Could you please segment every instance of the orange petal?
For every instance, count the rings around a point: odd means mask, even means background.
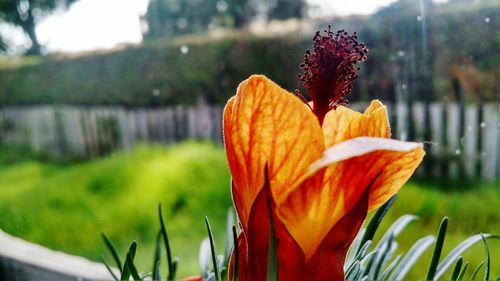
[[[315,116],[301,100],[292,94],[284,90],[270,80],[263,76],[252,76],[239,85],[236,96],[231,99],[226,106],[224,113],[224,139],[226,147],[226,152],[233,181],[233,199],[237,207],[238,214],[244,228],[246,227],[251,206],[264,182],[264,166],[268,164],[271,189],[274,198],[278,198],[283,191],[295,184],[298,178],[302,176],[310,164],[320,156],[324,148],[321,128]]]
[[[363,136],[389,138],[390,136],[390,129],[388,120],[386,107],[378,100],[374,100],[363,114],[342,106],[339,106],[336,110],[332,110],[326,115],[322,125],[325,138],[325,147],[330,147],[342,141],[356,137]]]
[[[311,175],[304,182],[290,193],[277,208],[280,219],[303,250],[307,260],[311,257],[327,234],[332,228],[358,201],[366,190],[370,182],[378,175],[377,180],[373,183],[369,196],[369,209],[379,206],[397,192],[404,182],[409,178],[420,162],[424,154],[421,144],[381,138],[358,137],[338,144],[325,151],[323,157],[311,165],[306,175]]]
[[[315,253],[306,264],[303,275],[308,277],[308,280],[320,281],[333,280],[344,280],[344,272],[343,267],[347,251],[352,242],[359,230],[367,214],[368,194],[364,194],[352,209],[338,221],[325,237]]]

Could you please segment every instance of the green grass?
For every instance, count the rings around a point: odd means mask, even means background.
[[[143,269],[150,270],[153,256],[153,240],[159,228],[157,213],[158,202],[163,202],[165,218],[174,253],[181,257],[180,274],[197,272],[197,250],[202,239],[206,236],[204,216],[208,214],[221,246],[225,228],[224,217],[230,205],[229,175],[222,150],[210,144],[186,143],[168,148],[158,146],[138,147],[128,153],[118,153],[106,158],[72,165],[60,164],[50,164],[29,160],[0,165],[0,228],[9,233],[52,248],[97,259],[106,251],[99,232],[104,231],[123,253],[132,240],[139,241],[138,258]]]
[[[128,152],[117,153],[105,158],[79,163],[60,163],[43,161],[25,154],[16,154],[14,150],[0,150],[0,228],[9,233],[52,248],[98,260],[103,253],[111,260],[100,237],[100,232],[104,231],[117,246],[120,252],[124,254],[130,242],[137,240],[139,244],[137,259],[140,269],[151,270],[155,235],[158,230],[157,208],[159,201],[164,204],[165,217],[174,254],[180,257],[179,276],[198,273],[197,256],[199,244],[206,235],[204,216],[208,215],[217,239],[218,250],[222,252],[226,210],[230,206],[229,177],[223,149],[210,144],[189,142],[169,147],[157,146],[139,146]],[[498,182],[488,184],[480,183],[466,191],[441,191],[433,184],[411,182],[404,187],[377,234],[376,239],[389,224],[402,214],[409,213],[417,214],[421,219],[410,226],[398,238],[401,248],[406,249],[419,238],[429,234],[435,234],[443,215],[451,218],[444,247],[446,252],[471,235],[481,232],[500,233],[500,215],[498,208],[500,197]],[[492,278],[500,274],[500,240],[491,240],[489,244],[492,257]],[[479,244],[469,251],[465,258],[475,265],[484,259],[484,250]],[[431,249],[408,278],[426,277],[426,269],[431,253]]]

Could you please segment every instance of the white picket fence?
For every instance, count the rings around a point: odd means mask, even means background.
[[[222,144],[222,106],[208,106],[149,108],[130,109],[113,106],[96,106],[90,107],[66,105],[62,106],[21,106],[0,108],[0,144],[25,146],[37,152],[53,156],[86,158],[104,155],[116,149],[128,149],[138,142],[162,142],[171,143],[186,139],[211,140]],[[425,143],[427,154],[425,163],[419,171],[420,176],[482,178],[488,180],[498,179],[500,172],[500,105],[495,103],[461,106],[457,103],[428,103],[409,103],[386,104],[389,110],[394,139],[421,141]],[[362,110],[368,105],[364,103],[355,103],[350,106],[357,110]]]

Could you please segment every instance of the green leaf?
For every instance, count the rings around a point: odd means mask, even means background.
[[[162,237],[161,230],[157,233],[156,240],[155,255],[154,255],[152,275],[153,281],[161,281],[160,262],[161,264],[161,241]]]
[[[377,245],[375,249],[380,249],[384,243],[388,240],[391,235],[395,237],[396,237],[412,222],[417,220],[418,218],[417,216],[413,215],[406,214],[398,218],[388,229],[383,236],[380,241]]]
[[[438,233],[437,240],[434,250],[430,266],[428,272],[426,280],[434,280],[436,273],[436,269],[437,269],[442,250],[448,222],[448,218],[444,217],[441,222]]]
[[[105,257],[101,257],[102,262],[110,273],[115,281],[119,281],[118,275],[117,277],[114,272],[111,268],[106,262],[104,258]]]
[[[366,257],[368,253],[369,247],[371,246],[372,242],[371,240],[368,240],[361,248],[356,257],[355,260],[359,260],[360,261]]]
[[[484,264],[484,261],[480,263],[474,271],[471,277],[471,281],[474,281],[479,271]]]
[[[500,275],[498,276],[493,280],[496,281],[500,281]]]
[[[369,240],[361,248],[354,259],[354,262],[351,263],[347,268],[348,269],[344,269],[344,273],[345,272],[349,271],[356,261],[360,262],[362,260],[366,257],[369,248],[373,241]]]
[[[120,258],[113,244],[109,239],[104,233],[101,233],[101,235],[108,249],[111,253],[116,264],[116,265],[120,271],[121,274],[122,272],[122,263]]]
[[[209,217],[205,216],[205,220],[208,234],[210,242],[211,252],[213,265],[215,277],[215,280],[219,281],[221,280],[219,274],[217,260],[217,256],[215,250],[215,245],[213,235],[208,218]]]
[[[358,233],[351,244],[345,262],[344,267],[344,271],[346,271],[346,273],[355,260],[356,256],[358,253],[360,249],[361,245],[361,240],[362,240],[364,236],[365,230],[363,227]]]
[[[451,251],[442,261],[437,268],[435,279],[439,279],[453,263],[458,256],[459,256],[466,250],[472,246],[476,243],[482,240],[481,235],[474,235],[465,240]],[[500,236],[493,234],[483,234],[486,239],[492,238],[497,240]]]
[[[228,264],[230,259],[231,253],[234,243],[232,231],[232,229],[234,225],[234,213],[232,208],[229,208],[227,213],[226,220],[226,241],[224,257],[224,261],[223,263],[226,268],[228,268]],[[224,274],[222,274],[222,280],[226,279]]]
[[[457,281],[462,281],[464,279],[466,271],[468,267],[469,263],[467,262],[466,262],[461,271],[457,279]]]
[[[239,256],[238,247],[238,243],[236,226],[234,225],[233,224],[232,231],[233,238],[234,244],[233,250],[234,252],[234,257],[233,276],[233,281],[237,281],[238,279],[238,262]]]
[[[169,243],[168,235],[163,218],[162,211],[162,206],[160,202],[158,209],[160,223],[162,236],[165,244],[167,257],[168,271],[167,281],[173,281],[175,277],[175,271],[173,265],[172,259],[172,255]]]
[[[378,209],[370,221],[366,229],[366,231],[360,243],[360,245],[364,245],[368,240],[372,240],[376,231],[378,228],[382,220],[396,199],[397,198],[397,194],[396,194]]]
[[[391,276],[390,280],[393,281],[400,280],[404,280],[406,275],[411,269],[412,267],[427,248],[435,241],[435,236],[429,235],[418,240],[410,249],[403,259],[398,265]]]
[[[484,234],[480,234],[484,246],[486,259],[485,260],[485,270],[484,281],[488,281],[489,280],[490,270],[490,257],[489,248],[486,239],[483,235]]]
[[[368,274],[373,263],[377,255],[377,251],[375,250],[366,255],[365,257],[361,262],[361,264],[365,266],[362,276],[368,276]]]
[[[269,226],[269,249],[268,253],[267,276],[267,281],[278,281],[278,265],[277,250],[277,246],[276,237],[271,208],[270,198],[268,196],[268,201],[267,208],[268,206]]]
[[[370,280],[378,280],[378,277],[381,270],[384,265],[385,265],[386,259],[389,256],[394,252],[397,247],[393,244],[394,240],[394,236],[390,235],[388,240],[384,244],[378,251],[378,253],[370,270],[369,275],[368,275]]]
[[[346,281],[352,281],[356,280],[354,278],[358,273],[360,270],[360,261],[356,260],[345,274],[345,277]]]
[[[456,281],[458,278],[460,274],[463,261],[463,259],[460,255],[457,260],[451,278],[452,281]]]
[[[400,255],[396,256],[396,257],[389,265],[380,276],[380,280],[387,280],[389,275],[391,274],[400,261],[402,257],[401,253]]]

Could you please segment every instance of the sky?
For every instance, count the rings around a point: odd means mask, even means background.
[[[38,23],[36,31],[40,41],[49,52],[75,52],[99,49],[112,48],[120,44],[134,44],[142,41],[140,16],[146,12],[148,0],[79,0],[66,11],[58,11]],[[396,0],[307,0],[311,4],[319,6],[324,13],[333,13],[338,15],[361,14],[373,13],[376,9],[390,4]],[[13,41],[23,42],[23,37],[14,33]]]

